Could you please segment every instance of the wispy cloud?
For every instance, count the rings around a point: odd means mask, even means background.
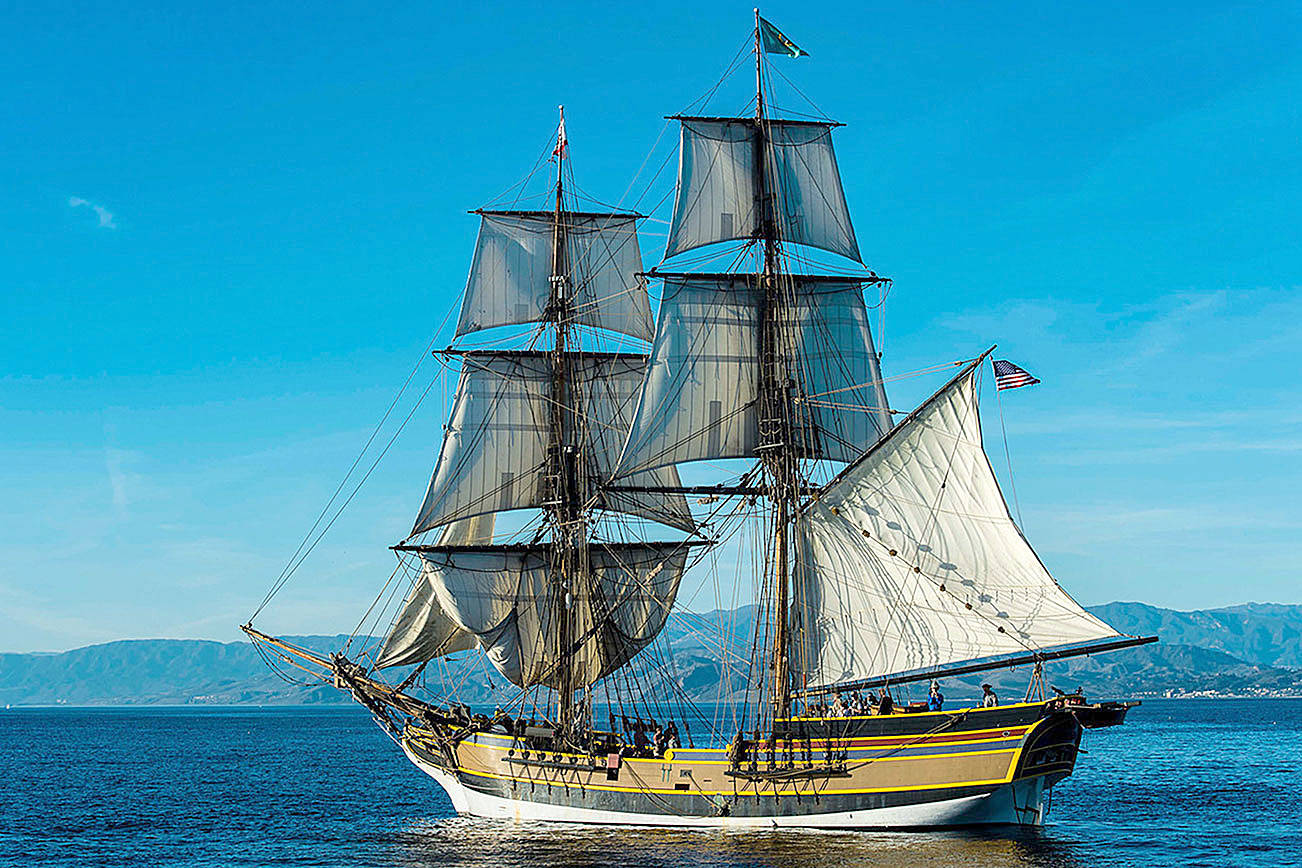
[[[1105,408],[1095,411],[1067,411],[1047,415],[1026,417],[1008,421],[1006,430],[1015,435],[1057,435],[1088,432],[1127,432],[1177,435],[1182,432],[1195,433],[1213,430],[1259,431],[1280,429],[1292,431],[1302,425],[1302,413],[1271,405],[1248,409],[1191,411],[1163,415],[1151,412],[1126,413]]]
[[[117,638],[116,634],[96,618],[80,616],[52,600],[36,596],[21,587],[0,581],[0,623],[6,643],[16,627],[24,628],[29,634],[26,646],[20,650],[32,650],[37,647],[62,650],[68,647]],[[9,650],[6,646],[0,645],[0,650]]]
[[[1119,366],[1133,368],[1153,358],[1169,352],[1188,340],[1194,332],[1192,327],[1225,305],[1227,291],[1202,293],[1183,293],[1161,298],[1147,311],[1144,307],[1132,308],[1129,313],[1131,317],[1139,322],[1139,328],[1128,339],[1128,352],[1119,358]]]
[[[1042,463],[1069,466],[1088,466],[1093,467],[1146,465],[1165,461],[1188,467],[1192,457],[1206,454],[1233,455],[1240,461],[1246,454],[1291,456],[1302,452],[1302,437],[1281,436],[1273,438],[1243,439],[1221,437],[1208,439],[1195,438],[1181,441],[1146,444],[1125,448],[1078,449],[1066,450],[1039,459]]]
[[[107,446],[104,451],[105,455],[105,466],[111,488],[113,509],[119,519],[125,519],[127,515],[127,509],[130,504],[127,476],[123,469],[123,463],[126,453],[122,450]]]
[[[113,213],[103,206],[80,197],[73,196],[68,198],[68,205],[74,209],[83,207],[91,209],[96,214],[99,228],[112,229],[118,228],[115,222]]]

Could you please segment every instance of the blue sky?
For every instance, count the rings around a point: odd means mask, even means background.
[[[751,7],[740,4],[272,4],[129,4],[6,9],[0,153],[0,650],[57,649],[124,636],[232,637],[283,565],[461,292],[476,225],[464,211],[487,202],[528,171],[553,129],[556,103],[565,102],[578,182],[603,199],[619,202],[666,122],[710,87],[748,34]],[[1296,382],[1302,355],[1302,13],[1297,6],[1097,4],[1065,11],[1048,4],[853,4],[773,4],[764,12],[813,57],[773,62],[827,113],[846,123],[836,145],[865,262],[896,280],[882,335],[888,376],[976,353],[991,342],[1045,382],[1002,396],[1019,502],[1027,533],[1054,574],[1084,603],[1132,598],[1185,609],[1260,600],[1302,603],[1302,418]],[[336,527],[261,621],[271,630],[347,631],[392,569],[387,546],[406,533],[431,469],[441,422],[439,383]],[[939,383],[919,377],[893,387],[892,404],[911,405]],[[712,108],[739,109],[751,84],[743,73],[721,91]],[[662,173],[640,205],[648,208],[673,185]],[[987,402],[987,436],[998,438],[996,404]],[[665,132],[640,184],[668,152]],[[650,265],[663,238],[643,237]]]

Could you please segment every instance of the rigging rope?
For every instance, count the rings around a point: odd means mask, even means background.
[[[416,401],[407,415],[376,458],[338,509],[304,551],[300,545],[301,556],[296,552],[297,560],[291,559],[290,564],[249,619],[250,623],[285,585],[315,548],[352,501],[409,422],[437,380],[433,378]]]

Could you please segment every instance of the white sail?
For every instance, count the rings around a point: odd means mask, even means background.
[[[551,375],[546,357],[537,354],[466,357],[436,467],[412,535],[469,516],[537,506],[540,502],[539,481],[546,462],[546,447],[549,424],[548,387]]]
[[[761,232],[757,162],[758,123],[752,119],[682,118],[678,188],[665,257],[721,241],[756,238]],[[851,223],[832,144],[832,124],[768,119],[762,123],[766,148],[762,172],[774,203],[777,235],[781,240],[823,248],[859,262],[860,254]]]
[[[457,337],[481,329],[543,321],[552,292],[553,255],[555,215],[545,212],[482,213],[482,221],[456,333]],[[653,327],[645,285],[637,275],[642,265],[635,218],[626,214],[565,214],[565,274],[569,277],[572,321],[650,340]]]
[[[1084,610],[1052,578],[1012,520],[983,448],[973,367],[968,369],[893,430],[879,445],[829,484],[797,520],[797,561],[793,591],[796,640],[791,659],[800,686],[817,687],[930,668],[946,664],[1118,636],[1116,631]]]
[[[590,571],[576,574],[566,612],[572,644],[562,650],[557,620],[564,604],[552,575],[552,552],[549,546],[527,546],[480,549],[444,549],[422,552],[440,605],[460,628],[476,636],[494,667],[511,682],[523,687],[535,684],[558,685],[561,665],[568,659],[575,686],[587,685],[621,666],[656,637],[668,617],[686,561],[686,546],[636,543],[616,546],[593,545],[589,550]]]
[[[590,475],[596,479],[607,482],[614,478],[618,459],[631,424],[645,377],[648,363],[647,357],[639,355],[621,355],[584,360],[590,371],[584,389],[585,412],[581,416],[581,440],[588,445]],[[696,526],[685,496],[680,493],[624,491],[615,489],[602,489],[586,492],[594,507],[639,516],[683,530],[692,531]],[[629,487],[674,487],[682,485],[676,468],[662,467],[631,475],[621,480],[621,485]]]
[[[541,352],[484,352],[467,354],[435,472],[413,529],[412,535],[463,518],[486,513],[543,506],[547,494],[544,481],[551,430],[552,369],[549,355]],[[641,355],[575,354],[572,368],[582,400],[577,416],[580,430],[576,434],[591,479],[610,479],[644,374],[646,359]],[[653,492],[604,492],[590,491],[591,507],[630,513],[687,530],[695,527],[684,495]],[[645,474],[627,484],[670,487],[679,485],[677,473],[669,468]]]
[[[647,378],[620,462],[619,475],[688,461],[753,456],[759,443],[760,318],[763,295],[752,275],[667,276]],[[804,457],[851,462],[879,439],[891,423],[859,283],[816,278],[782,277],[784,302],[778,328],[782,367],[797,381],[794,397],[794,447]]]
[[[446,615],[436,597],[430,578],[430,567],[422,562],[421,573],[413,584],[375,659],[376,668],[416,664],[475,647],[477,643],[475,636],[463,630]],[[486,545],[492,543],[496,515],[490,513],[454,522],[445,527],[439,538],[439,545]]]

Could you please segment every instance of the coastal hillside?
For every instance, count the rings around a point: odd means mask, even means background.
[[[1205,695],[1302,695],[1302,606],[1252,604],[1212,610],[1184,612],[1118,601],[1091,610],[1126,633],[1160,636],[1159,644],[1098,656],[1054,663],[1047,667],[1046,681],[1068,691],[1080,687],[1097,697]],[[226,643],[203,640],[148,639],[115,641],[58,653],[0,653],[0,705],[261,704],[320,704],[347,701],[333,688],[303,686],[294,676],[295,670],[272,672],[252,645],[245,641]],[[741,662],[726,673],[719,660],[743,658],[754,628],[754,607],[674,618],[664,637],[669,651],[666,669],[680,698],[712,703],[737,693],[752,679]],[[436,677],[460,684],[459,695],[467,702],[495,702],[509,695],[501,681],[478,660],[448,665]],[[1017,698],[1025,690],[1030,668],[946,680],[945,691],[956,700],[978,693],[981,681],[991,681],[1005,698]],[[346,636],[309,636],[290,639],[322,654],[342,648]]]
[[[1179,611],[1131,602],[1115,602],[1090,609],[1094,614],[1125,632],[1140,635],[1158,635],[1166,643],[1191,646],[1219,651],[1254,665],[1302,668],[1302,606],[1252,603],[1227,608],[1191,611]]]

